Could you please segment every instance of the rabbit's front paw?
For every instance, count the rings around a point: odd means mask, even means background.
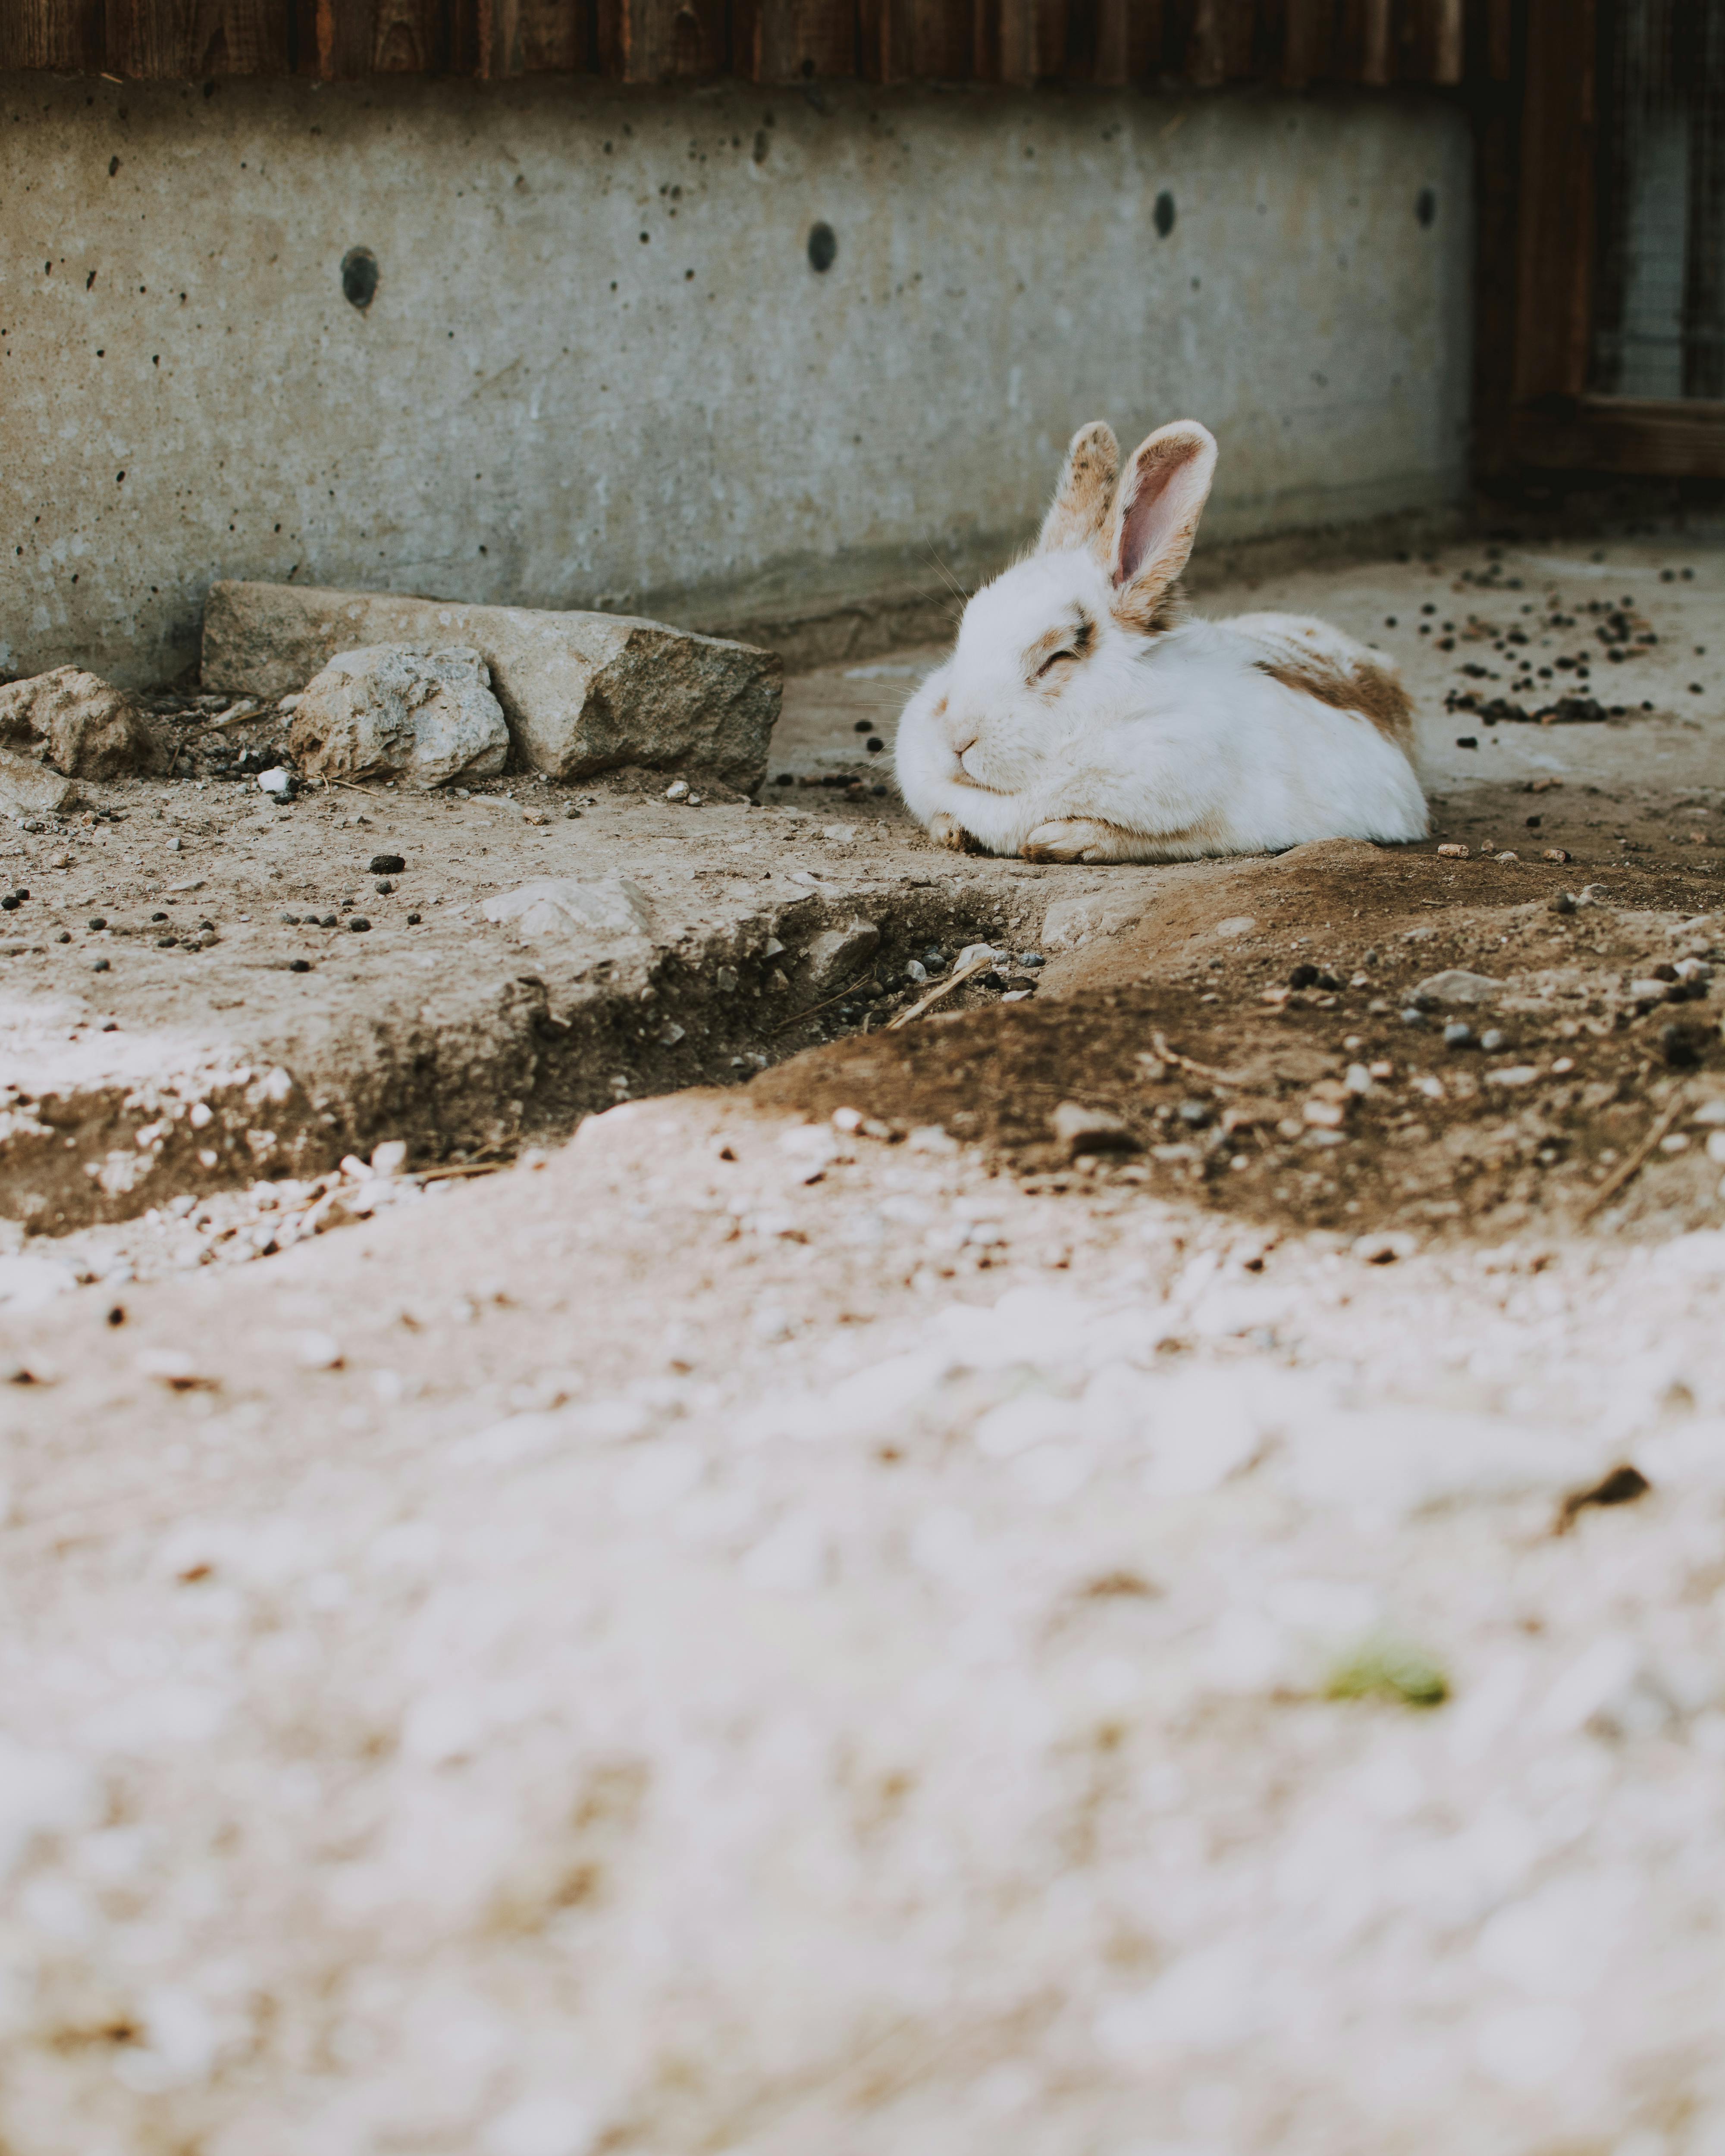
[[[1120,857],[1122,834],[1114,827],[1090,819],[1052,819],[1036,827],[1028,836],[1020,849],[1023,858],[1034,861],[1060,862],[1111,860]]]
[[[936,812],[927,826],[931,835],[937,843],[954,851],[963,853],[983,850],[957,820],[945,812]]]

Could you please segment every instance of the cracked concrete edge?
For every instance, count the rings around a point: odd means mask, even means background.
[[[619,1103],[712,1082],[711,1060],[738,1053],[779,1061],[802,1045],[778,1026],[806,1000],[773,988],[775,937],[789,964],[822,929],[865,916],[881,927],[880,956],[896,959],[973,926],[977,900],[963,887],[910,886],[887,906],[878,886],[851,885],[748,911],[710,933],[663,945],[624,938],[608,952],[510,939],[495,973],[402,998],[396,1004],[223,1046],[179,1037],[126,1037],[127,1065],[26,1092],[0,1111],[0,1215],[48,1235],[136,1216],[181,1194],[200,1195],[265,1178],[316,1176],[388,1137],[406,1140],[410,1163],[430,1165],[455,1149],[510,1151],[528,1142],[563,1139],[587,1116]],[[992,896],[1019,935],[1041,917],[1040,899],[1009,890]],[[737,974],[734,990],[719,987],[721,966]]]

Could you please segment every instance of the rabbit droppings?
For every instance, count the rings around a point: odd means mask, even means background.
[[[1120,474],[1117,441],[1106,423],[1092,423],[1075,437],[1035,550],[970,598],[951,659],[927,679],[904,709],[896,748],[896,776],[906,804],[937,839],[954,848],[1048,861],[1152,861],[1268,851],[1333,837],[1403,842],[1426,835],[1427,808],[1412,762],[1411,706],[1392,664],[1335,629],[1312,619],[1264,613],[1213,623],[1189,616],[1178,587],[1214,475],[1216,442],[1201,424],[1181,420],[1150,434]]]

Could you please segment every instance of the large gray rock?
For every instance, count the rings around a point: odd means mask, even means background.
[[[206,603],[202,670],[205,685],[273,697],[301,687],[336,654],[377,641],[471,645],[485,658],[516,747],[528,764],[552,777],[572,780],[631,763],[669,769],[752,792],[764,778],[770,735],[779,710],[783,668],[776,654],[641,619],[599,613],[466,605],[407,597],[234,582],[215,584]]]
[[[491,692],[489,670],[476,649],[459,645],[437,649],[399,644],[377,644],[337,654],[311,680],[293,715],[289,745],[304,774],[314,779],[398,775],[428,790],[463,776],[492,776],[502,771],[508,757],[509,733],[500,703]]]
[[[157,769],[166,759],[165,746],[145,711],[134,699],[92,673],[69,666],[0,687],[0,745],[42,756],[63,774],[104,778],[131,771]]]

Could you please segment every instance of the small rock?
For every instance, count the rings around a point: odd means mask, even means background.
[[[1060,1103],[1050,1115],[1049,1125],[1057,1142],[1074,1158],[1088,1154],[1141,1151],[1141,1142],[1120,1116],[1111,1111],[1069,1100]]]
[[[277,799],[290,798],[293,787],[292,775],[285,768],[278,767],[259,774],[256,782],[258,788],[265,794]]]
[[[686,781],[678,778],[665,789],[665,798],[670,801],[684,801],[689,797],[690,789]]]
[[[628,878],[614,875],[584,882],[576,879],[538,879],[485,901],[480,911],[490,921],[514,926],[518,934],[535,941],[577,937],[583,940],[646,939],[651,933],[651,918],[644,893]]]
[[[1481,1048],[1487,1053],[1497,1052],[1506,1045],[1507,1036],[1502,1029],[1494,1028],[1486,1030],[1481,1036]]]
[[[501,705],[491,692],[490,670],[476,649],[458,644],[440,649],[399,644],[380,644],[336,654],[308,685],[293,720],[289,742],[301,767],[312,779],[400,775],[425,790],[461,778],[501,773],[509,752],[509,734]]]
[[[357,915],[349,918],[346,925],[350,932],[367,932],[371,930],[372,925],[367,918]]]
[[[1503,984],[1493,978],[1464,969],[1451,968],[1430,977],[1416,985],[1412,1000],[1434,1006],[1449,1005],[1476,1006],[1491,1002],[1499,993]]]
[[[1473,1029],[1466,1021],[1455,1020],[1446,1024],[1443,1029],[1443,1038],[1445,1047],[1453,1050],[1461,1050],[1477,1045]]]
[[[1379,1265],[1406,1260],[1415,1255],[1418,1248],[1417,1238],[1404,1230],[1362,1235],[1352,1245],[1352,1255],[1361,1262]]]
[[[815,936],[803,951],[798,965],[803,984],[817,994],[847,985],[860,967],[871,958],[880,944],[880,929],[873,923],[859,918],[843,927],[830,928]]]
[[[1578,901],[1573,893],[1562,892],[1554,895],[1548,902],[1548,910],[1556,915],[1572,915],[1577,911]]]
[[[1444,844],[1436,848],[1439,858],[1464,859],[1468,857],[1469,849],[1466,845],[1459,844]]]
[[[208,1373],[189,1352],[161,1347],[141,1351],[135,1362],[139,1373],[174,1391],[216,1389],[219,1381]]]
[[[1547,861],[1561,865],[1568,863],[1572,857],[1567,850],[1558,848],[1545,850],[1542,858]]]
[[[77,788],[70,781],[32,757],[0,747],[0,809],[14,815],[33,818],[61,814],[78,799]]]
[[[95,675],[69,666],[0,688],[0,743],[38,752],[64,774],[104,778],[126,773],[159,769],[168,754],[147,715],[135,700]]]
[[[1661,1027],[1659,1038],[1661,1055],[1668,1066],[1676,1069],[1692,1069],[1697,1067],[1711,1040],[1717,1037],[1711,1029],[1698,1025],[1671,1024]]]
[[[392,875],[403,872],[406,867],[405,859],[398,854],[379,853],[372,856],[368,863],[367,872],[374,875]]]
[[[1581,1512],[1590,1507],[1614,1507],[1638,1501],[1651,1491],[1652,1485],[1646,1476],[1633,1465],[1625,1463],[1612,1470],[1597,1485],[1568,1494],[1562,1502],[1555,1532],[1566,1532]]]
[[[833,1112],[831,1121],[834,1129],[844,1134],[860,1136],[880,1142],[891,1142],[896,1134],[891,1126],[880,1118],[870,1116],[854,1108],[842,1107]]]
[[[1487,1074],[1486,1082],[1496,1086],[1507,1088],[1520,1088],[1536,1082],[1539,1075],[1537,1067],[1530,1065],[1521,1065],[1501,1068]]]

